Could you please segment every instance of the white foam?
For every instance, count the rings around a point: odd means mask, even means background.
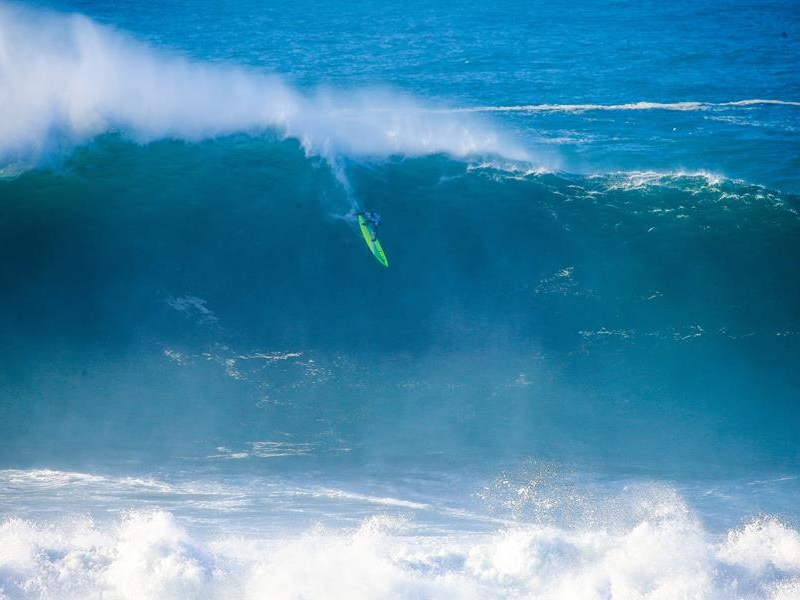
[[[755,574],[761,574],[772,569],[800,575],[800,533],[774,519],[759,519],[738,530],[729,532],[726,540],[718,552],[718,557],[725,563],[741,567]]]
[[[78,15],[68,16],[11,6],[0,6],[0,145],[0,165],[34,160],[60,146],[76,144],[108,131],[122,131],[142,142],[163,138],[193,140],[238,133],[273,131],[282,136],[298,139],[309,154],[322,156],[334,162],[338,156],[423,155],[442,152],[458,157],[474,155],[498,155],[521,161],[528,157],[522,149],[504,139],[491,127],[467,116],[436,114],[413,98],[384,90],[366,89],[351,91],[320,89],[304,95],[277,76],[231,66],[207,64],[156,51],[116,31]]]
[[[8,520],[0,526],[0,547],[5,549],[0,555],[0,588],[8,598],[95,598],[152,600],[175,598],[203,598],[211,573],[208,569],[210,559],[175,522],[173,516],[163,512],[131,513],[109,530],[98,529],[88,518],[42,526],[14,519]]]
[[[667,187],[685,183],[689,180],[696,180],[701,183],[703,187],[713,188],[726,181],[725,177],[719,174],[702,170],[689,171],[683,170],[673,171],[641,171],[613,172],[608,174],[594,175],[592,179],[608,181],[609,189],[634,190],[656,186],[663,186]]]
[[[381,497],[355,493],[336,489],[320,488],[311,492],[311,496],[329,498],[340,500],[380,505],[390,507],[406,508],[416,510],[427,510],[432,507],[427,504],[389,497]]]
[[[364,518],[356,528],[334,528],[321,524],[306,530],[267,535],[269,528],[253,527],[248,535],[231,535],[224,518],[214,530],[192,531],[192,521],[161,510],[128,512],[114,522],[99,525],[85,516],[34,522],[9,517],[0,524],[0,597],[13,600],[46,598],[98,600],[269,598],[424,598],[633,599],[663,600],[685,598],[756,600],[795,598],[800,586],[800,532],[772,518],[760,518],[720,536],[707,531],[675,491],[666,486],[643,485],[609,501],[617,507],[595,522],[550,524],[521,521],[487,532],[431,533],[407,518],[382,513]],[[383,511],[407,506],[377,499]]]
[[[734,101],[728,102],[718,103],[717,106],[742,106],[765,105],[776,105],[800,107],[800,102],[796,101],[773,100],[767,99],[747,99],[745,100]]]
[[[738,101],[715,102],[692,101],[664,102],[642,101],[617,104],[580,103],[572,104],[532,104],[466,107],[453,109],[446,109],[442,112],[485,112],[508,113],[521,112],[526,113],[569,112],[576,113],[592,111],[646,111],[657,110],[687,112],[692,111],[704,111],[717,108],[731,107],[776,106],[800,107],[800,101],[794,101],[767,99],[747,99]]]
[[[36,489],[70,486],[100,484],[106,482],[106,478],[98,475],[79,472],[54,470],[50,469],[31,469],[27,470],[17,469],[2,469],[0,473],[0,483],[15,486],[23,486]]]

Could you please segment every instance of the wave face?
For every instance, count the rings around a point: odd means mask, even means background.
[[[676,598],[795,598],[800,592],[800,404],[800,288],[796,258],[800,253],[800,111],[798,12],[788,3],[648,3],[637,12],[622,3],[586,2],[574,7],[466,3],[458,13],[427,3],[268,6],[261,2],[92,3],[57,0],[39,5],[0,4],[0,593],[0,600],[51,598]],[[376,263],[353,219],[352,208],[378,211],[389,269]]]
[[[366,453],[541,453],[586,460],[692,465],[702,456],[713,464],[796,463],[797,381],[794,359],[800,342],[800,311],[794,265],[800,237],[796,197],[704,174],[626,173],[587,177],[507,171],[486,163],[455,162],[443,156],[346,165],[349,193],[326,164],[309,160],[296,142],[238,136],[191,146],[174,140],[141,146],[110,135],[75,153],[59,171],[33,171],[2,183],[3,236],[9,249],[2,260],[6,289],[2,301],[6,402],[3,432],[12,447],[60,454],[63,443],[79,439],[81,449],[138,446],[143,435],[156,445],[193,443],[210,452],[217,445],[242,453],[268,432],[293,435],[295,441]],[[386,217],[381,234],[392,268],[381,270],[347,217],[352,193]]]

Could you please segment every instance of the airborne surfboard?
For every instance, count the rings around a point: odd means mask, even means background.
[[[369,248],[375,257],[384,267],[388,267],[388,261],[379,240],[377,238],[373,239],[373,234],[364,215],[359,213],[357,216],[360,229],[363,236]]]

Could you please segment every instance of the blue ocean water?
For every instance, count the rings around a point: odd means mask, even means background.
[[[0,599],[335,598],[800,598],[800,279],[800,10],[794,2],[584,2],[572,7],[554,3],[338,3],[57,1],[0,5]],[[350,213],[355,208],[380,212],[388,269],[374,261]]]

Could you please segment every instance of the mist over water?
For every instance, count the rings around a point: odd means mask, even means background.
[[[793,598],[800,594],[800,462],[797,358],[800,352],[798,121],[796,12],[784,3],[744,3],[713,18],[692,5],[650,6],[648,19],[631,28],[629,7],[590,3],[573,11],[509,3],[499,12],[475,4],[456,16],[438,6],[378,7],[369,3],[334,8],[186,5],[163,6],[56,2],[45,5],[0,4],[0,547],[0,599],[61,598]],[[384,215],[379,235],[391,267],[377,265],[349,212],[354,205]]]

